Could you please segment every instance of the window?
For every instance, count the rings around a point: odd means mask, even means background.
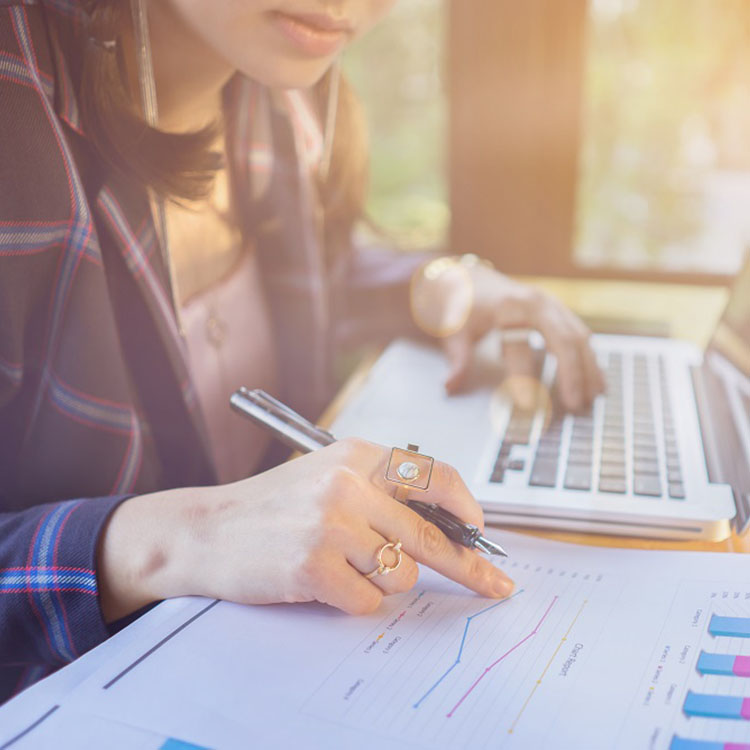
[[[732,273],[737,270],[750,243],[750,3],[746,0],[592,0],[589,7],[585,65],[580,177],[577,194],[577,229],[574,241],[574,260],[583,266],[691,272]]]
[[[373,168],[369,209],[374,221],[407,247],[440,243],[448,232],[455,252],[480,252],[508,272],[709,280],[735,272],[750,244],[750,0],[476,0],[402,0],[380,26],[346,53],[345,68],[365,104],[371,130]]]

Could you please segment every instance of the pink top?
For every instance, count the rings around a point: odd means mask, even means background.
[[[276,366],[270,321],[263,291],[260,285],[255,256],[251,251],[245,251],[229,275],[196,294],[182,306],[182,316],[190,365],[200,405],[204,415],[220,483],[236,481],[254,473],[269,443],[269,435],[231,410],[228,397],[241,385],[274,392],[276,383]]]

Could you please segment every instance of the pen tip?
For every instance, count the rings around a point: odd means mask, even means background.
[[[477,541],[481,543],[481,549],[489,554],[508,557],[508,553],[499,545],[484,537],[480,537]]]

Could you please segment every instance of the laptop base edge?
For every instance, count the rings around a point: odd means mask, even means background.
[[[653,521],[643,524],[631,521],[618,521],[548,515],[541,516],[521,513],[509,513],[485,510],[485,521],[492,526],[518,526],[539,529],[625,536],[634,536],[658,539],[685,540],[700,540],[712,542],[724,541],[731,536],[733,519],[707,521],[703,523],[697,521],[681,523],[678,521],[663,525]]]

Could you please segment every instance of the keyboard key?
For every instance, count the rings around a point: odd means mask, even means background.
[[[658,461],[654,460],[636,460],[634,463],[634,474],[638,476],[649,475],[658,476],[659,472],[659,468]]]
[[[669,496],[674,499],[685,499],[685,494],[684,485],[681,483],[674,483],[670,482],[668,488]]]
[[[683,480],[681,471],[667,468],[667,479],[670,484],[675,483],[682,483]]]
[[[556,484],[557,470],[557,461],[539,459],[534,462],[529,481],[529,486],[554,487]]]
[[[602,463],[600,467],[600,477],[611,479],[619,479],[624,480],[626,476],[625,467],[624,463],[609,463]]]
[[[565,476],[564,485],[565,489],[578,490],[585,490],[587,491],[591,489],[591,472],[590,468],[574,466],[568,466]]]
[[[568,465],[591,466],[593,456],[592,451],[573,451],[571,450],[568,455],[567,461]]]
[[[583,428],[574,427],[571,434],[571,439],[574,441],[578,440],[591,441],[593,437],[593,428],[589,427]]]
[[[569,451],[591,451],[593,447],[593,443],[592,439],[588,438],[577,438],[573,437],[570,442]]]
[[[624,478],[620,479],[618,478],[602,477],[599,482],[599,490],[602,492],[624,494],[627,490]]]
[[[634,479],[633,488],[634,494],[638,495],[658,497],[662,495],[661,484],[658,477],[652,476],[636,476]]]
[[[542,437],[560,437],[562,432],[562,424],[556,421],[547,426],[543,433]]]
[[[601,455],[601,460],[602,464],[607,463],[624,463],[625,459],[625,455],[624,451],[602,450]]]
[[[539,458],[550,458],[557,459],[560,452],[560,446],[559,442],[555,443],[541,442],[538,445],[535,456]]]
[[[504,468],[496,468],[493,472],[490,477],[490,483],[501,483],[504,481],[504,477],[505,473]]]
[[[513,471],[523,471],[525,467],[525,461],[522,459],[511,459],[507,465],[507,469]]]

